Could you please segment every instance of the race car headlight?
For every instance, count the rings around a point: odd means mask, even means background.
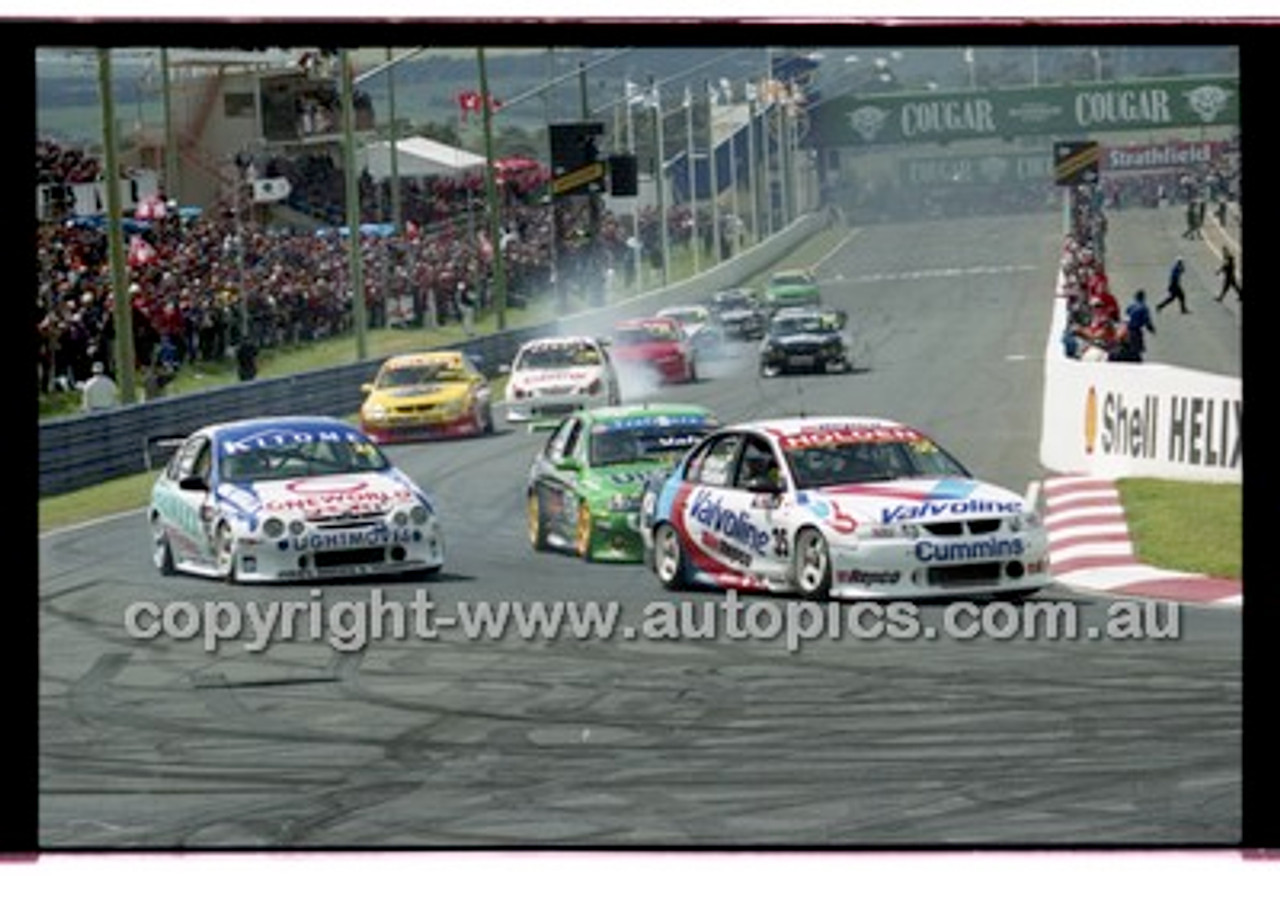
[[[589,384],[584,387],[580,388],[580,391],[593,396],[598,394],[602,391],[603,387],[601,380],[598,378],[592,380]]]
[[[396,527],[405,527],[409,521],[409,514],[402,510],[401,510],[394,513],[392,520]]]
[[[875,539],[914,539],[920,536],[920,526],[910,523],[900,523],[872,525],[864,529],[859,529],[859,536]]]
[[[414,524],[420,525],[425,523],[429,516],[427,508],[421,505],[415,505],[410,511],[409,515]]]
[[[1009,529],[1014,532],[1020,532],[1026,530],[1033,530],[1039,527],[1041,522],[1038,513],[1032,511],[1018,514],[1010,517],[1008,521]]]
[[[295,536],[299,536],[303,534],[306,528],[305,523],[301,520],[295,519],[289,523],[288,528],[291,535]]]
[[[631,512],[639,510],[643,499],[639,496],[629,496],[618,494],[611,497],[609,503],[609,510],[615,512]]]
[[[466,400],[453,400],[442,404],[442,410],[444,415],[457,415],[463,413],[466,408]]]
[[[285,534],[285,524],[281,519],[272,517],[267,519],[263,524],[263,535],[270,539],[277,539]]]
[[[363,412],[365,417],[371,420],[381,420],[387,417],[388,412],[385,406],[377,403],[370,403],[365,405]]]

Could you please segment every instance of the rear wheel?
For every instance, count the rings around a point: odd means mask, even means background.
[[[806,528],[797,535],[795,545],[794,579],[799,592],[804,599],[809,600],[822,601],[828,598],[832,579],[829,551],[826,540],[820,532],[812,528]]]
[[[681,540],[678,533],[672,525],[664,522],[655,529],[653,543],[653,570],[663,587],[669,590],[677,589],[686,585],[688,581],[687,566]]]

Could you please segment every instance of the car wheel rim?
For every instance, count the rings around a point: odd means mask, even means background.
[[[528,500],[527,507],[527,517],[528,531],[530,542],[536,547],[540,534],[540,513],[538,499],[536,493],[531,493]]]
[[[660,580],[665,583],[670,583],[674,581],[679,567],[679,544],[674,530],[666,526],[658,531],[656,543],[656,556],[655,569]]]
[[[225,576],[231,573],[233,561],[233,543],[229,526],[223,525],[218,529],[216,540],[217,546],[217,562],[219,573]]]
[[[798,552],[798,575],[797,579],[802,590],[806,592],[814,592],[820,588],[825,579],[828,562],[824,542],[820,536],[810,533],[802,539]]]
[[[585,504],[580,506],[577,523],[576,545],[579,555],[585,556],[589,554],[592,523],[589,509]]]

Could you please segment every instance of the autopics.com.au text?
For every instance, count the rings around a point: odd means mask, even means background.
[[[906,601],[813,602],[801,600],[743,599],[732,589],[719,599],[650,601],[642,604],[619,602],[456,601],[442,609],[420,588],[408,602],[389,599],[380,588],[372,590],[369,600],[327,600],[320,589],[311,589],[307,600],[255,601],[135,601],[124,610],[124,628],[136,640],[200,641],[209,653],[233,641],[249,652],[262,652],[275,643],[290,641],[326,642],[339,652],[357,652],[382,641],[491,640],[683,640],[776,641],[793,653],[818,640],[977,640],[1177,640],[1182,632],[1178,605],[1129,599],[1108,604],[1102,622],[1085,625],[1078,604],[1067,601],[952,601],[939,608],[938,624],[928,624],[922,606]]]

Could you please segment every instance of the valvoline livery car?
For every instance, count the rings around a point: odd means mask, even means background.
[[[148,513],[155,566],[164,575],[180,572],[246,582],[295,581],[419,571],[432,574],[444,564],[444,540],[432,501],[418,485],[392,465],[372,439],[344,421],[323,417],[278,417],[235,421],[203,427],[183,441],[153,485]]]
[[[656,403],[583,410],[563,419],[532,463],[527,488],[529,541],[536,550],[565,549],[587,560],[641,562],[644,545],[637,529],[641,499],[646,481],[672,468],[680,456],[719,425],[710,410],[693,404]]]
[[[963,465],[918,429],[880,418],[799,418],[752,422],[719,429],[690,451],[666,478],[647,486],[639,519],[646,560],[664,587],[696,585],[798,594],[807,599],[985,595],[1026,596],[1050,583],[1047,535],[1038,514],[1016,493],[974,478]]]

